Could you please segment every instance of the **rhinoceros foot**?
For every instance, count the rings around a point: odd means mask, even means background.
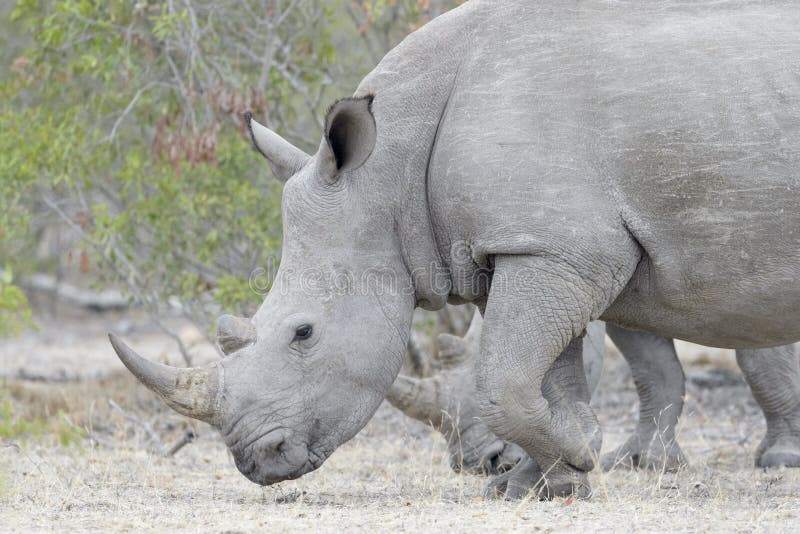
[[[764,468],[783,467],[790,467],[795,468],[800,467],[800,436],[784,436],[776,440],[756,457],[756,466]]]
[[[492,478],[484,490],[484,497],[491,499],[520,500],[530,496],[543,500],[548,500],[558,496],[566,496],[573,495],[579,498],[588,498],[591,494],[591,487],[588,481],[587,474],[563,463],[559,463],[552,467],[545,476],[537,462],[529,457],[527,457],[516,465],[513,469]]]
[[[643,439],[634,433],[623,445],[601,457],[601,466],[604,471],[608,471],[612,469],[647,469],[665,472],[674,472],[688,465],[686,458],[675,440],[661,440],[657,435],[650,439]]]

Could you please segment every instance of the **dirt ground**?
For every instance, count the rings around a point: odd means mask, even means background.
[[[443,439],[429,428],[406,418],[385,404],[359,436],[340,448],[319,470],[298,480],[261,489],[239,474],[220,439],[210,427],[173,414],[123,370],[104,337],[108,329],[118,330],[143,354],[179,363],[173,342],[136,314],[65,314],[63,309],[39,311],[40,330],[0,343],[0,384],[16,415],[40,421],[45,429],[40,437],[9,436],[0,440],[0,531],[95,531],[188,530],[208,532],[355,531],[578,531],[743,531],[800,532],[800,470],[760,470],[753,468],[753,453],[765,429],[761,416],[729,353],[682,344],[680,348],[689,378],[686,407],[678,439],[692,466],[676,474],[641,472],[591,473],[595,495],[588,501],[569,500],[508,502],[486,501],[480,497],[485,479],[454,474],[449,468]],[[636,421],[636,397],[627,367],[617,354],[608,356],[602,381],[593,403],[604,428],[604,451],[621,443]],[[215,351],[187,326],[179,332],[201,359],[215,358]],[[169,458],[160,453],[177,441],[189,429],[200,437]],[[65,446],[58,443],[58,433],[78,442]]]

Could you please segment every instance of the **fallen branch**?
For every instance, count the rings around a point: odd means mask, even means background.
[[[23,288],[52,294],[61,300],[81,307],[97,311],[101,311],[128,308],[129,302],[119,291],[109,290],[100,292],[82,289],[65,282],[61,281],[50,275],[38,273],[23,278],[19,283]]]
[[[191,430],[187,430],[181,437],[163,456],[169,457],[173,456],[185,446],[193,442],[197,439],[197,435]]]

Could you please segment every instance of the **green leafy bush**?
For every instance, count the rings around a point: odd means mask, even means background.
[[[11,272],[10,267],[7,267],[4,274],[0,278],[0,337],[16,333],[26,326],[30,324],[31,314],[27,299],[25,295],[20,288],[12,285]]]
[[[0,251],[9,262],[18,263],[11,244],[19,251],[30,244],[32,215],[42,207],[82,236],[101,281],[125,287],[133,299],[158,316],[171,298],[189,318],[207,326],[219,308],[247,314],[257,303],[260,296],[246,289],[250,272],[280,254],[280,188],[261,159],[255,156],[246,138],[242,114],[247,109],[280,130],[290,121],[304,129],[283,132],[304,147],[318,134],[315,121],[328,100],[323,96],[334,78],[329,72],[334,53],[326,33],[327,10],[312,2],[271,2],[272,13],[255,17],[263,3],[184,2],[173,8],[171,3],[149,2],[60,0],[18,1],[10,17],[18,31],[30,32],[32,43],[15,59],[0,87],[0,120],[5,134],[0,144],[4,216],[0,221]],[[3,309],[23,306],[16,291],[6,284]]]
[[[80,266],[98,277],[97,282],[121,287],[156,317],[166,311],[167,301],[201,326],[208,326],[220,310],[251,314],[261,297],[248,286],[253,269],[276,263],[281,251],[280,187],[248,142],[242,115],[246,109],[307,152],[316,149],[325,108],[337,98],[351,93],[363,75],[398,40],[436,11],[459,2],[407,0],[364,0],[331,4],[314,0],[161,1],[19,0],[4,17],[0,6],[0,212],[0,264],[21,273],[37,268],[32,252],[38,229],[47,224],[65,225],[81,236],[87,252]],[[11,324],[5,331],[18,330],[28,317],[27,306],[16,287],[5,281],[0,294],[1,323]]]
[[[28,439],[40,440],[44,436],[55,436],[61,446],[79,445],[85,434],[76,427],[68,424],[63,418],[62,414],[58,414],[58,417],[53,419],[25,418],[16,414],[12,403],[4,391],[0,389],[0,438],[3,439],[24,441]]]

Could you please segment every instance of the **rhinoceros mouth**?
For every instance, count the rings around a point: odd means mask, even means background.
[[[261,475],[262,468],[258,465],[254,464],[250,471],[246,472],[242,471],[243,475],[253,482],[263,486],[270,486],[282,482],[299,478],[308,473],[317,469],[324,461],[324,459],[319,458],[309,452],[307,460],[300,466],[292,470],[279,475],[265,476]]]
[[[278,428],[262,433],[258,437],[248,440],[245,444],[231,447],[237,469],[247,478],[257,484],[264,486],[272,485],[283,481],[296,479],[320,467],[328,456],[319,453],[303,441],[299,440],[284,428]]]

